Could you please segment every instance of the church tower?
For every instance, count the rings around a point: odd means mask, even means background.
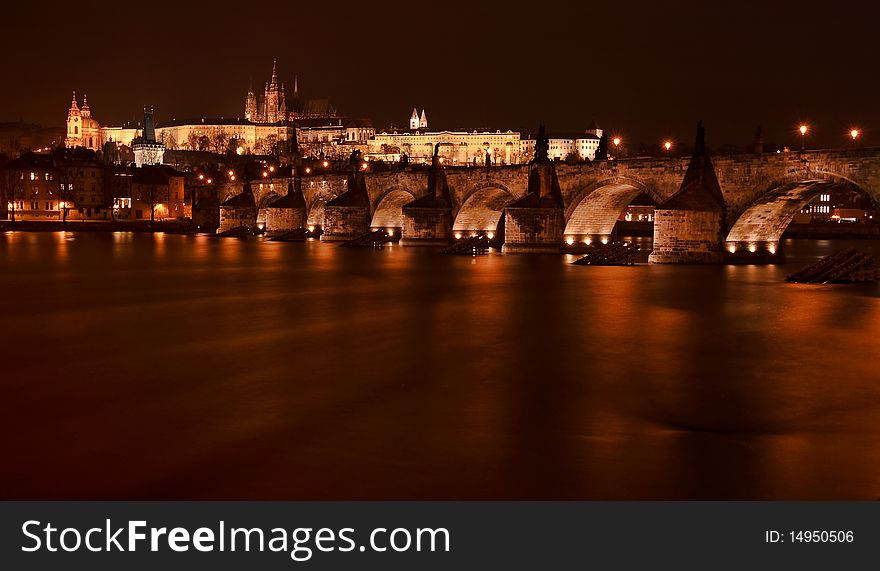
[[[257,108],[257,99],[252,84],[249,87],[245,103],[245,110],[244,115],[246,120],[253,122],[257,122],[258,109]]]
[[[410,130],[417,130],[419,127],[419,115],[417,110],[414,106],[412,113],[409,124]]]
[[[74,147],[82,146],[81,120],[82,114],[77,103],[75,91],[74,90],[66,122],[67,124],[67,133],[65,139],[65,147],[69,148]]]
[[[422,129],[427,129],[428,127],[428,123],[425,110],[423,108],[419,121],[419,128]]]

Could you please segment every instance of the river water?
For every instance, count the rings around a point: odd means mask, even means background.
[[[1,452],[0,483],[3,498],[434,499],[462,498],[563,499],[876,499],[880,497],[880,286],[818,286],[785,284],[785,275],[834,250],[853,244],[880,254],[877,242],[789,241],[787,266],[681,266],[581,267],[568,264],[572,257],[499,255],[455,257],[420,248],[346,249],[322,242],[290,243],[123,233],[0,233]]]

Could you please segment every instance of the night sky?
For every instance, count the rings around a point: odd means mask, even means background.
[[[565,2],[455,1],[311,2],[262,0],[228,5],[220,2],[30,2],[4,5],[0,43],[4,57],[0,121],[23,120],[62,127],[72,90],[88,95],[93,114],[103,125],[138,119],[143,104],[155,105],[158,120],[200,116],[241,116],[249,80],[257,87],[267,80],[275,56],[290,97],[294,74],[298,74],[303,98],[329,97],[343,114],[371,117],[378,127],[405,126],[413,106],[425,107],[432,128],[515,128],[531,130],[543,120],[553,132],[583,131],[593,118],[628,141],[692,140],[696,119],[705,120],[710,144],[749,144],[759,123],[768,143],[799,145],[795,126],[802,121],[810,123],[812,146],[844,146],[850,127],[863,129],[862,145],[880,144],[876,16],[879,9],[866,2],[823,3],[815,8],[804,2],[674,2]]]

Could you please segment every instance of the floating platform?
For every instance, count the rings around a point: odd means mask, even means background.
[[[836,252],[823,258],[817,262],[798,272],[787,277],[786,281],[792,283],[825,284],[834,283],[868,283],[880,281],[880,262],[873,256],[853,249]]]
[[[237,238],[252,237],[262,233],[255,229],[247,226],[239,226],[225,231],[214,234],[215,237],[230,237]]]
[[[386,230],[375,230],[339,244],[340,247],[381,247],[390,242],[395,241]]]
[[[291,242],[304,242],[309,236],[309,232],[307,228],[301,227],[300,228],[282,233],[270,238],[270,241]]]
[[[491,240],[486,235],[480,235],[472,237],[459,239],[454,242],[442,250],[440,253],[452,255],[469,255],[471,256],[487,254],[491,244]]]
[[[586,255],[571,263],[575,265],[614,266],[635,265],[641,248],[629,242],[613,242],[608,244],[596,244],[588,246]]]

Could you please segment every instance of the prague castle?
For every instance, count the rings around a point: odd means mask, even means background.
[[[430,163],[436,145],[440,145],[440,157],[451,165],[500,164],[517,164],[529,161],[533,154],[535,141],[517,130],[429,130],[426,110],[413,107],[409,120],[409,129],[376,131],[369,119],[354,119],[340,115],[327,99],[299,100],[298,78],[294,77],[292,99],[287,99],[284,83],[279,80],[278,67],[275,59],[270,77],[259,94],[249,87],[244,102],[244,117],[204,117],[189,119],[172,119],[154,127],[155,139],[147,142],[171,150],[204,151],[217,153],[268,154],[282,150],[295,135],[301,152],[308,156],[346,156],[358,146],[368,160],[400,161],[405,154],[407,160],[418,163]],[[131,147],[136,143],[144,143],[144,133],[140,123],[121,126],[102,126],[93,116],[85,95],[80,107],[74,92],[67,114],[65,146],[100,150],[108,143]],[[579,160],[593,160],[603,133],[594,123],[589,129],[579,133],[551,136],[549,154],[554,161],[573,157]]]

